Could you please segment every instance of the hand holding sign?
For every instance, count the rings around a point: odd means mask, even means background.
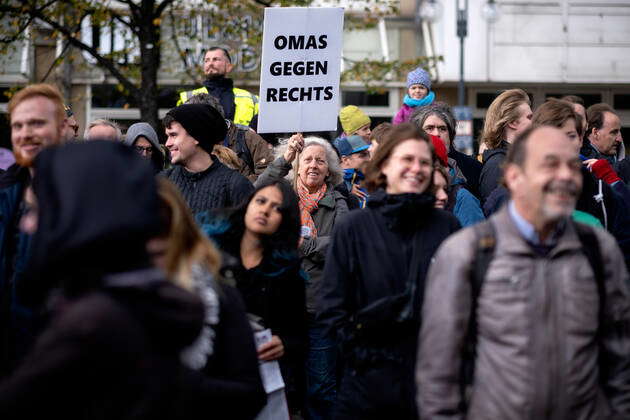
[[[260,110],[258,121],[258,133],[327,131],[336,129],[340,97],[339,83],[340,79],[343,24],[343,8],[302,8],[298,7],[282,8],[265,8],[262,61],[261,65]]]
[[[302,150],[304,145],[304,139],[302,133],[297,133],[292,136],[288,141],[288,145],[287,149],[284,154],[284,158],[287,163],[291,163],[295,158]]]

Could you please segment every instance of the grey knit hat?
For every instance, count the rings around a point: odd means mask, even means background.
[[[415,84],[421,84],[425,86],[429,90],[431,90],[431,82],[429,73],[425,70],[419,67],[408,74],[407,79],[407,88],[409,88]]]

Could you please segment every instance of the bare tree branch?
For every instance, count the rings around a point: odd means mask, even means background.
[[[272,2],[271,1],[257,0],[252,0],[254,3],[262,5],[266,7],[270,7],[272,6]]]
[[[44,76],[42,77],[41,82],[44,82],[48,77],[53,70],[61,61],[61,60],[67,51],[70,45],[70,42],[66,42],[66,44],[63,49],[60,55],[54,59],[51,65]]]
[[[140,9],[137,4],[136,4],[131,0],[117,0],[120,2],[128,5],[130,9],[133,13],[136,13],[140,11]]]
[[[33,11],[33,16],[42,21],[48,24],[53,28],[65,36],[69,43],[70,43],[78,48],[87,52],[96,59],[100,66],[106,69],[133,95],[140,95],[140,89],[133,84],[128,78],[124,76],[111,59],[108,59],[99,54],[97,50],[77,39],[69,29],[59,24],[59,22],[53,20],[46,16],[40,11]]]
[[[159,17],[160,17],[167,7],[172,4],[175,0],[164,0],[159,4],[158,5],[156,9],[155,8],[154,16]]]
[[[117,13],[110,10],[111,15],[113,19],[121,23],[131,30],[130,31],[136,36],[139,36],[139,32],[137,29],[136,25],[134,25],[134,21],[132,17],[130,22],[125,20],[123,16]]]
[[[19,27],[17,32],[12,36],[5,38],[0,38],[0,43],[7,44],[13,43],[14,42],[18,39],[19,39],[22,34],[28,27],[30,25],[34,18],[31,16],[23,25]]]

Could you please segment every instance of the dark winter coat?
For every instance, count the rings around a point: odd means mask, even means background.
[[[0,175],[0,378],[10,373],[18,362],[31,347],[37,328],[37,321],[32,308],[22,300],[22,294],[17,291],[17,285],[21,282],[28,260],[31,240],[31,236],[21,232],[18,227],[19,220],[23,212],[23,193],[31,178],[27,168],[14,164]]]
[[[385,408],[397,418],[416,418],[413,407],[414,383],[413,374],[425,278],[432,257],[443,240],[460,227],[453,214],[433,207],[435,198],[428,194],[388,195],[381,190],[371,195],[366,209],[352,211],[336,228],[328,252],[319,298],[318,320],[341,345],[346,374],[343,381],[339,397],[345,418],[373,418]],[[369,413],[362,411],[366,403],[352,389],[359,387],[371,402]],[[368,381],[372,374],[379,376]],[[383,383],[401,385],[393,387]]]
[[[606,159],[612,166],[624,183],[628,184],[630,181],[630,161],[623,159],[620,160],[618,155],[614,156],[602,154],[592,145],[588,139],[584,139],[583,145],[579,153],[586,159]]]
[[[475,159],[465,154],[458,151],[453,147],[451,146],[448,156],[456,161],[457,165],[463,174],[466,180],[466,184],[465,186],[468,191],[478,198],[480,198],[479,187],[480,177],[482,169],[482,164]]]
[[[182,165],[177,165],[160,173],[175,184],[179,189],[182,195],[194,214],[209,210],[231,207],[235,207],[247,198],[253,191],[253,186],[244,176],[222,164],[216,156],[212,155],[212,165],[204,171],[196,173],[187,171]]]
[[[34,348],[14,375],[0,387],[0,417],[6,419],[19,418],[112,419],[148,419],[188,418],[202,408],[202,394],[197,392],[192,372],[187,372],[179,361],[179,352],[198,335],[203,317],[203,308],[198,298],[166,281],[158,270],[143,270],[110,277],[101,289],[67,301],[58,300],[51,324],[38,340]]]
[[[509,145],[506,141],[502,141],[498,147],[484,151],[483,156],[483,164],[480,175],[479,182],[479,191],[481,196],[482,202],[485,202],[494,189],[498,186],[503,175],[502,163],[505,159]]]

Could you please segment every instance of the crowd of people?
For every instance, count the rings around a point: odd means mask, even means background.
[[[534,108],[522,89],[508,89],[496,97],[485,116],[478,157],[455,150],[456,120],[449,105],[436,99],[429,73],[420,67],[409,73],[404,103],[391,122],[375,126],[360,108],[351,104],[340,109],[337,137],[297,132],[274,145],[256,133],[258,105],[256,96],[232,85],[230,53],[216,46],[205,53],[205,86],[180,95],[180,104],[166,113],[160,128],[141,121],[124,130],[106,118],[89,122],[81,139],[80,128],[56,87],[45,84],[28,85],[13,96],[8,106],[15,163],[0,175],[0,416],[4,418],[54,416],[82,419],[135,419],[190,418],[199,414],[222,419],[630,419],[630,163],[625,157],[619,115],[606,103],[585,106],[578,96],[550,99]]]

